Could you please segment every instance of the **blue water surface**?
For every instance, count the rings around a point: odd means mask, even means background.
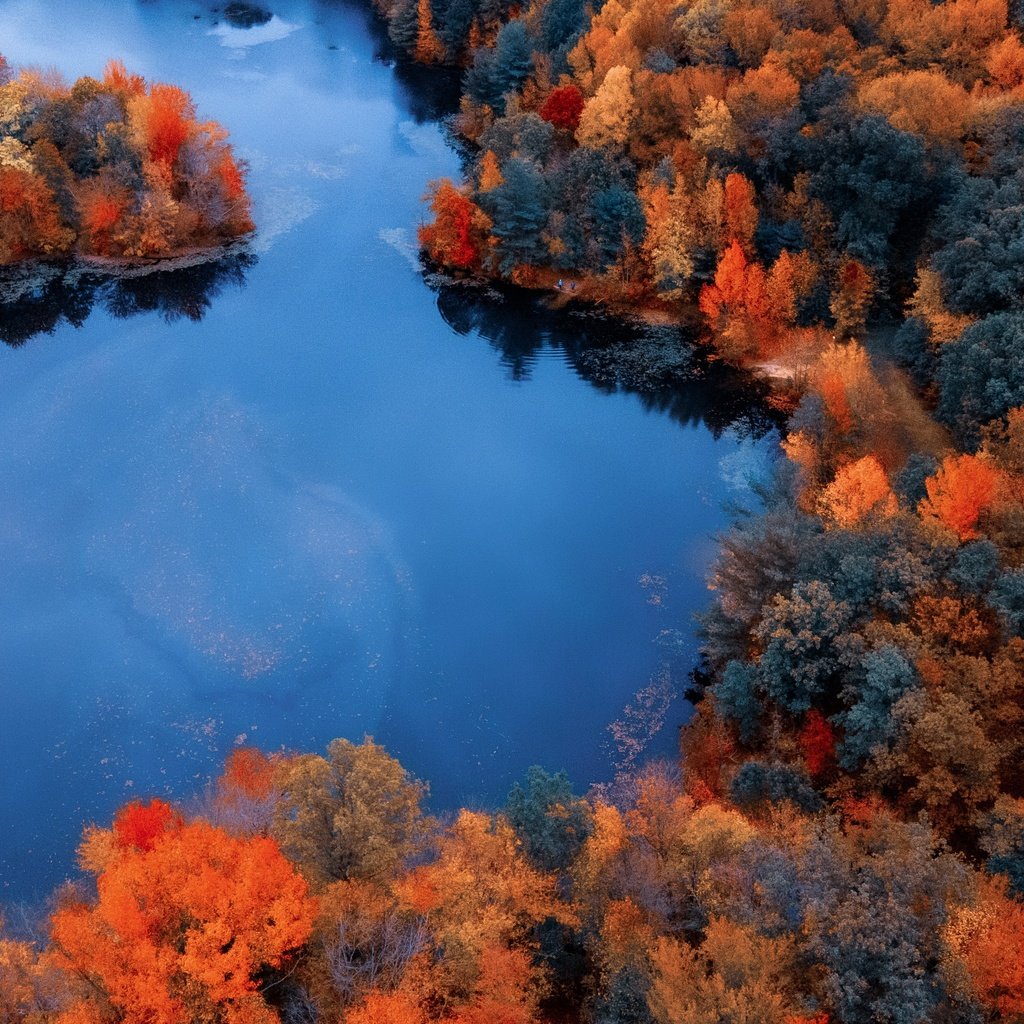
[[[361,6],[275,0],[272,21],[248,30],[221,23],[214,9],[185,2],[6,0],[0,8],[0,48],[12,63],[99,76],[108,57],[190,91],[202,115],[223,122],[248,166],[260,231],[248,257],[209,271],[113,285],[86,278],[35,290],[17,310],[0,309],[0,330],[19,345],[0,346],[0,865],[0,899],[36,899],[73,871],[79,830],[134,796],[194,794],[236,744],[317,751],[333,737],[371,734],[430,784],[434,809],[496,804],[531,763],[567,769],[579,787],[610,778],[623,755],[608,726],[653,754],[670,754],[687,707],[681,698],[716,529],[772,441],[756,438],[761,409],[745,383],[690,356],[677,335],[545,312],[536,300],[440,286],[418,267],[414,240],[427,181],[460,169],[438,117],[451,109],[451,81],[383,60],[379,27]]]

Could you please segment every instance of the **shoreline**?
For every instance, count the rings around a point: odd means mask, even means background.
[[[562,278],[565,283],[577,283],[578,290],[570,292],[545,279],[556,276],[554,272],[542,271],[545,280],[527,283],[474,274],[453,274],[450,270],[431,261],[422,248],[418,254],[427,280],[453,287],[463,287],[498,296],[504,289],[533,297],[551,311],[631,323],[642,327],[678,329],[688,335],[709,362],[720,362],[769,383],[781,398],[791,399],[793,389],[807,373],[807,353],[785,353],[774,358],[747,362],[735,362],[724,357],[717,349],[696,302],[679,303],[678,311],[673,311],[664,301],[656,300],[634,303],[621,299],[604,299],[596,297],[586,286],[586,279]],[[885,329],[885,325],[877,325],[868,334]]]
[[[16,303],[40,288],[60,278],[72,283],[86,276],[102,277],[111,280],[130,280],[195,268],[252,252],[251,244],[255,236],[251,232],[243,238],[215,246],[190,249],[159,257],[109,257],[90,254],[71,254],[58,260],[34,258],[0,266],[0,305]]]

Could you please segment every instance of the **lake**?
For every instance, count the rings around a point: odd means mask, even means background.
[[[453,109],[453,76],[395,65],[368,10],[357,5],[275,2],[271,21],[247,29],[219,22],[216,10],[187,2],[7,0],[0,11],[0,49],[12,63],[99,76],[108,57],[190,91],[203,117],[221,121],[248,164],[259,232],[247,251],[208,266],[121,282],[54,273],[0,313],[0,592],[0,668],[5,701],[0,727],[0,900],[36,900],[73,871],[79,830],[134,797],[199,792],[235,745],[320,751],[332,737],[372,735],[430,785],[433,809],[496,805],[531,763],[568,771],[580,788],[602,780],[636,755],[671,756],[688,707],[681,696],[697,645],[693,614],[706,604],[705,576],[729,502],[749,499],[746,481],[771,455],[770,420],[752,383],[702,358],[673,330],[618,325],[582,312],[554,314],[538,298],[445,285],[417,265],[415,235],[427,181],[460,169],[440,119]]]

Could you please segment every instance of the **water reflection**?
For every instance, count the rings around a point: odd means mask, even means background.
[[[450,282],[433,274],[427,278],[437,293],[437,306],[446,323],[459,335],[479,334],[497,350],[511,380],[528,380],[539,353],[545,349],[559,349],[579,376],[606,394],[621,391],[637,395],[647,410],[660,412],[683,426],[703,425],[717,438],[728,428],[756,438],[781,425],[779,416],[768,404],[769,388],[765,383],[720,362],[711,361],[682,326],[659,326],[620,320],[583,307],[566,310],[553,309],[540,297],[515,289],[479,288]]]
[[[459,108],[463,69],[418,64],[410,60],[407,55],[392,43],[387,33],[386,23],[375,13],[372,4],[356,0],[320,0],[316,5],[322,16],[315,20],[330,50],[337,48],[338,40],[331,35],[332,13],[341,10],[362,18],[362,27],[373,44],[373,60],[390,66],[399,90],[402,109],[418,124],[439,122],[455,114]]]
[[[275,15],[267,15],[265,21],[239,24],[235,21],[228,25],[218,24],[209,33],[219,38],[221,45],[231,48],[246,48],[251,46],[274,42],[284,39],[299,28],[298,24],[288,22]]]
[[[271,21],[274,16],[271,12],[262,7],[237,0],[233,0],[224,8],[224,17],[233,27],[247,29],[263,25]]]
[[[0,341],[15,347],[40,334],[51,334],[63,323],[80,328],[95,309],[101,309],[117,319],[125,319],[142,313],[157,312],[168,324],[183,319],[199,322],[217,297],[228,287],[243,287],[248,272],[258,260],[250,251],[241,250],[204,262],[171,270],[149,270],[128,275],[111,276],[74,264],[6,268],[0,276]]]
[[[394,61],[395,79],[400,88],[404,107],[417,123],[437,122],[455,113],[458,109],[462,72],[454,69],[438,69],[412,63],[403,58],[399,59],[386,35],[382,42],[377,32],[379,47],[376,55],[378,60]]]

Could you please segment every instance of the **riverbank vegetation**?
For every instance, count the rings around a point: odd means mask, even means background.
[[[109,63],[101,80],[83,77],[69,87],[54,74],[25,70],[16,74],[0,56],[0,266],[32,258],[52,260],[71,255],[123,259],[163,258],[196,249],[214,247],[253,230],[243,169],[232,153],[225,131],[214,122],[199,122],[194,104],[186,92],[173,85],[146,82],[117,62]]]
[[[701,311],[704,338],[727,360],[768,370],[791,408],[777,480],[759,514],[745,516],[726,539],[712,582],[717,597],[704,619],[707,690],[685,738],[687,777],[742,806],[783,799],[812,809],[849,800],[876,800],[908,821],[924,815],[943,841],[977,861],[991,844],[992,822],[1023,797],[1015,725],[1021,712],[1024,615],[1024,390],[1019,237],[1024,102],[1020,11],[1000,0],[840,2],[611,0],[596,9],[566,0],[539,0],[524,7],[452,4],[420,13],[413,57],[459,61],[467,68],[458,128],[479,147],[463,183],[439,182],[429,197],[434,217],[420,235],[429,256],[450,267],[542,285],[561,273],[587,297]],[[403,4],[384,7],[400,46]],[[432,31],[444,46],[423,46]]]
[[[453,270],[563,289],[593,299],[681,310],[699,304],[722,353],[741,362],[776,358],[818,324],[842,339],[862,335],[867,319],[913,313],[936,343],[953,339],[976,318],[1013,304],[1018,270],[1008,249],[1019,182],[1024,64],[1018,11],[1000,0],[787,3],[783,0],[702,0],[682,5],[661,0],[619,0],[594,7],[579,0],[536,0],[526,5],[458,0],[379,0],[395,42],[419,61],[451,61],[466,68],[458,131],[476,147],[462,183],[439,182],[431,195],[432,221],[421,234],[430,257]]]
[[[652,765],[584,797],[574,795],[566,777],[532,769],[498,814],[464,810],[442,824],[424,813],[425,787],[373,742],[334,741],[323,756],[235,751],[215,785],[188,808],[153,800],[125,805],[109,827],[88,827],[78,857],[91,882],[67,886],[55,895],[46,938],[0,939],[0,1020],[74,1024],[122,1021],[341,1022],[348,1024],[531,1024],[591,1020],[605,1024],[706,1024],[711,1021],[811,1024],[881,1021],[1015,1021],[1023,1011],[1020,805],[1004,792],[979,819],[974,862],[949,843],[977,791],[952,798],[948,813],[915,820],[883,795],[829,790],[883,726],[882,706],[911,671],[891,650],[869,658],[860,730],[849,730],[838,748],[825,715],[813,713],[792,739],[800,758],[737,764],[735,735],[699,727],[690,770]],[[906,757],[916,778],[927,779],[926,750],[947,724],[934,709],[935,729],[920,730]],[[985,745],[970,709],[958,707],[968,724],[967,750]],[[940,705],[971,700],[948,685],[934,689]]]

